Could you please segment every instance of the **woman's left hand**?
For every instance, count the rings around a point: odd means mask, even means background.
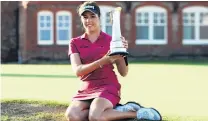
[[[128,49],[128,42],[122,35],[121,37],[124,48]]]

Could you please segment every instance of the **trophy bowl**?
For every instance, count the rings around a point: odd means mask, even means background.
[[[125,56],[129,54],[123,44],[121,37],[120,21],[121,8],[122,9],[121,7],[118,7],[116,8],[112,11],[110,12],[112,25],[112,39],[110,45],[110,52],[109,56],[116,55],[121,55]]]

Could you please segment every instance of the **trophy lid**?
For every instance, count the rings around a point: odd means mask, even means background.
[[[123,9],[121,7],[117,7],[116,9],[115,7],[115,11],[121,11]]]

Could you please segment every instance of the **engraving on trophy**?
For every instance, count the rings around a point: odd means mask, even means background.
[[[128,53],[126,49],[123,44],[121,37],[120,21],[121,7],[118,7],[116,8],[112,11],[110,12],[112,25],[112,39],[110,45],[110,51],[111,51],[110,55],[118,55],[116,54],[124,55],[128,55]]]

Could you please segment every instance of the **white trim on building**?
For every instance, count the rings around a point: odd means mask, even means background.
[[[167,17],[167,10],[161,7],[157,6],[146,6],[136,9],[135,16],[136,35],[136,39],[135,43],[138,45],[144,45],[142,44],[153,45],[163,45],[168,43],[167,24],[168,24]],[[141,32],[138,31],[141,30]]]
[[[40,11],[39,13],[38,11],[37,17],[38,21],[37,19],[37,27],[38,29],[37,28],[38,33],[37,31],[38,37],[38,45],[52,45],[54,43],[53,40],[53,13],[49,11]]]
[[[206,22],[206,17],[208,17],[208,9],[207,7],[199,6],[190,6],[192,7],[188,7],[184,9],[183,9],[182,13],[183,21],[183,38],[182,43],[185,45],[208,45],[208,26],[208,22]],[[203,32],[201,31],[204,30]],[[206,30],[207,32],[205,32]]]
[[[71,12],[67,11],[60,11],[56,13],[56,36],[57,34],[56,39],[56,43],[59,45],[68,45],[69,42],[72,37],[72,16]]]

